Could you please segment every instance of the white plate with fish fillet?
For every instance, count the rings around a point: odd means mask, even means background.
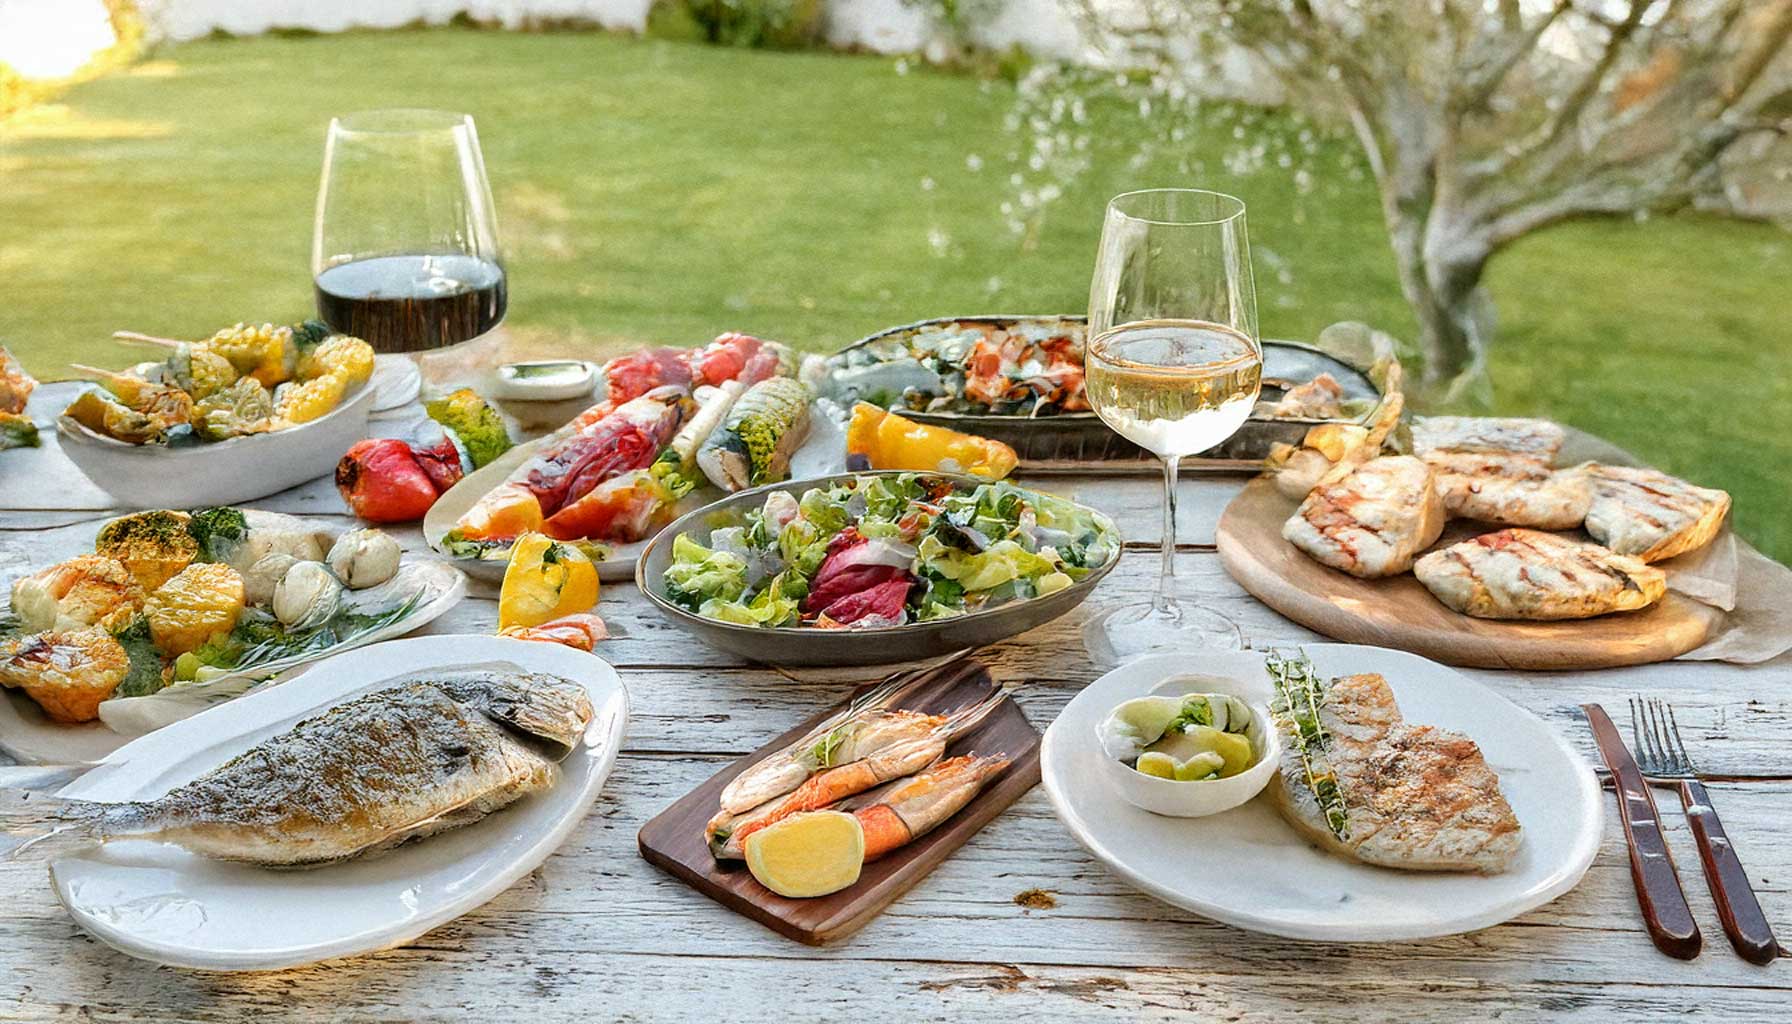
[[[615,670],[595,656],[553,644],[476,636],[434,636],[384,642],[319,662],[301,684],[268,688],[178,722],[121,748],[57,795],[91,801],[151,800],[216,768],[243,751],[329,708],[375,691],[459,669],[500,667],[558,676],[585,686],[594,712],[580,742],[562,762],[554,784],[464,826],[416,840],[382,853],[301,871],[281,871],[208,859],[171,844],[126,838],[56,859],[49,870],[58,896],[79,925],[115,949],[158,963],[210,970],[279,969],[402,945],[494,898],[544,861],[589,811],[613,765],[627,724],[627,695]]]
[[[1259,652],[1212,652],[1193,659],[1167,655],[1143,657],[1102,676],[1074,698],[1046,733],[1041,754],[1043,785],[1058,816],[1081,844],[1126,882],[1167,903],[1239,928],[1293,938],[1342,942],[1415,940],[1472,931],[1498,924],[1551,901],[1574,887],[1590,866],[1601,838],[1601,795],[1589,764],[1539,718],[1454,670],[1405,652],[1324,642],[1303,647],[1323,679],[1368,672],[1385,675],[1405,719],[1463,733],[1478,744],[1522,830],[1522,842],[1508,869],[1498,874],[1405,871],[1373,866],[1325,853],[1287,825],[1265,794],[1233,810],[1203,818],[1170,818],[1152,814],[1121,800],[1102,769],[1097,727],[1120,702],[1146,694],[1169,677],[1194,673],[1233,679],[1256,690],[1247,699],[1267,704],[1274,693]]]

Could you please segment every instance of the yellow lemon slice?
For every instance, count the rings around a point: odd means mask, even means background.
[[[859,879],[864,857],[864,835],[860,823],[853,815],[836,811],[819,811],[794,815],[749,835],[745,843],[746,863],[753,877],[769,890],[789,898],[811,898],[836,892],[854,884]]]

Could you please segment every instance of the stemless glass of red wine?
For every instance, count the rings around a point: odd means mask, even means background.
[[[424,354],[452,348],[486,335],[504,319],[507,303],[507,282],[500,255],[493,202],[473,119],[465,114],[420,109],[395,109],[353,113],[330,121],[315,217],[312,264],[318,315],[334,330],[364,339],[379,353],[406,353],[419,361],[426,379],[433,376]]]

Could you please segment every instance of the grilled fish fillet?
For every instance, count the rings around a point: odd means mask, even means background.
[[[1366,579],[1400,574],[1410,568],[1417,554],[1436,541],[1442,530],[1445,517],[1442,501],[1436,491],[1431,470],[1419,459],[1409,456],[1391,456],[1371,460],[1340,479],[1314,487],[1282,529],[1283,537],[1320,563]]]
[[[1373,865],[1407,870],[1501,872],[1510,866],[1523,840],[1520,825],[1500,790],[1497,774],[1487,765],[1477,745],[1467,737],[1435,727],[1405,723],[1386,680],[1376,673],[1338,678],[1329,685],[1318,717],[1331,739],[1324,758],[1335,773],[1345,809],[1345,836],[1334,835],[1311,792],[1296,744],[1286,743],[1277,780],[1268,790],[1273,804],[1297,831],[1328,851]]]
[[[1719,531],[1731,505],[1731,496],[1723,490],[1698,487],[1656,470],[1589,464],[1585,468],[1592,483],[1592,501],[1584,524],[1589,534],[1613,550],[1653,563],[1705,546]]]
[[[402,684],[343,703],[266,740],[206,774],[150,802],[106,803],[25,798],[0,821],[7,835],[52,824],[42,852],[122,838],[144,838],[177,844],[203,856],[275,868],[313,867],[346,860],[472,822],[557,781],[557,764],[532,743],[538,736],[551,752],[562,753],[565,736],[580,734],[594,713],[581,685],[548,675],[487,676]]]
[[[1461,613],[1480,618],[1539,620],[1577,619],[1648,607],[1662,598],[1666,590],[1666,574],[1633,557],[1612,552],[1598,544],[1515,527],[1483,535],[1427,554],[1414,565],[1415,576],[1444,604]]]

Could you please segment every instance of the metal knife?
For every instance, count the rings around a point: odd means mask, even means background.
[[[1629,854],[1631,871],[1644,921],[1656,946],[1670,956],[1687,960],[1696,959],[1702,947],[1702,936],[1682,890],[1651,792],[1635,760],[1603,708],[1594,702],[1582,705],[1603,761],[1613,777]]]

